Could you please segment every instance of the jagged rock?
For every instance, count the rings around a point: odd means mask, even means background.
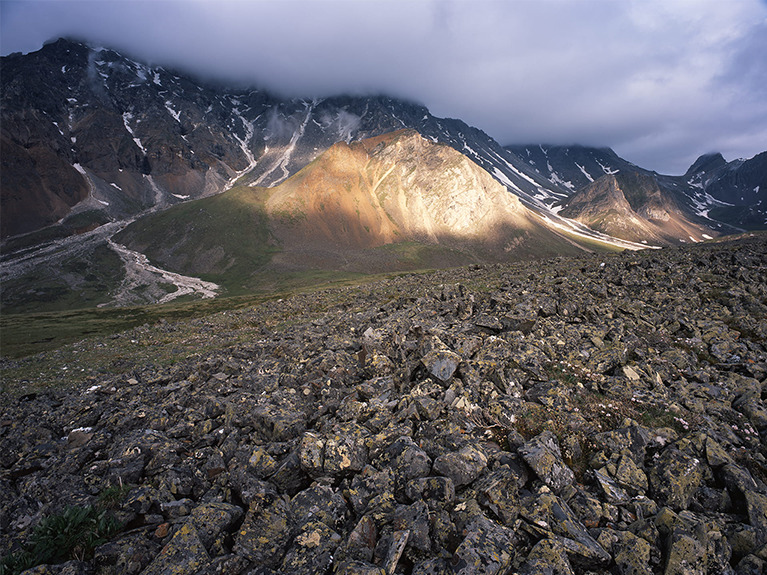
[[[706,563],[705,558],[706,549],[686,528],[675,528],[669,536],[668,549],[668,556],[664,572],[664,575],[686,575],[692,573],[706,573]]]
[[[397,507],[392,519],[392,527],[397,531],[409,531],[408,541],[407,545],[423,551],[427,551],[431,548],[429,510],[425,502],[419,501],[407,506],[402,505]]]
[[[376,545],[378,532],[374,521],[369,515],[365,515],[359,521],[350,534],[346,541],[338,551],[337,556],[341,562],[348,560],[352,562],[361,561],[368,562],[372,560]]]
[[[459,355],[449,350],[440,349],[431,351],[421,359],[421,362],[430,374],[445,384],[449,382],[459,365],[462,359]]]
[[[304,413],[292,410],[286,406],[270,404],[257,406],[252,413],[253,425],[259,433],[262,438],[269,441],[287,441],[297,436],[305,429],[306,417]]]
[[[197,572],[201,571],[209,564],[211,559],[202,542],[195,527],[190,523],[186,523],[176,532],[170,541],[148,566],[141,573],[148,575],[164,575]]]
[[[244,521],[236,536],[233,550],[236,554],[244,556],[252,562],[274,568],[280,565],[284,554],[293,538],[290,512],[288,506],[283,499],[261,495],[252,500]]]
[[[650,487],[659,503],[663,505],[667,505],[675,509],[687,509],[694,494],[701,486],[703,479],[703,472],[701,463],[697,458],[691,457],[676,449],[667,448],[662,453],[651,469],[650,478]]]
[[[652,575],[653,571],[650,567],[651,553],[651,544],[631,532],[608,529],[602,529],[597,540],[612,555],[619,575]]]
[[[605,567],[611,560],[611,556],[591,535],[572,510],[563,500],[551,493],[549,489],[544,486],[539,491],[538,496],[532,496],[521,502],[520,514],[528,523],[529,529],[544,536],[558,535],[573,565],[589,568]]]
[[[438,457],[434,460],[432,469],[434,473],[450,478],[457,488],[470,483],[480,475],[487,465],[487,458],[483,452],[473,445],[463,446],[458,452],[447,453]]]
[[[492,575],[505,573],[513,559],[513,549],[516,538],[513,531],[494,522],[482,515],[478,515],[471,523],[467,530],[467,534],[456,549],[452,563],[453,572],[457,575]]]
[[[743,558],[736,567],[735,572],[736,575],[762,575],[767,567],[767,562],[751,554]]]
[[[520,447],[518,451],[540,479],[556,492],[560,492],[564,487],[573,483],[575,477],[573,472],[564,462],[555,436],[549,431],[545,431]]]
[[[330,475],[340,475],[361,471],[368,462],[368,451],[364,444],[364,438],[358,429],[356,433],[348,432],[342,432],[338,435],[334,434],[325,439],[324,459],[323,470]]]
[[[333,553],[340,543],[341,539],[340,535],[328,527],[325,523],[314,521],[305,524],[293,540],[293,544],[288,551],[281,566],[281,572],[299,575],[313,575],[326,572],[333,562]]]
[[[557,538],[551,538],[539,541],[531,550],[521,569],[521,573],[525,575],[576,575],[567,557],[565,548],[561,541]]]
[[[767,543],[767,495],[748,490],[745,493],[746,504],[749,522],[755,531],[755,542],[757,546],[761,546]]]
[[[290,506],[292,513],[296,520],[297,526],[301,526],[305,523],[311,521],[321,521],[333,530],[342,523],[347,511],[346,502],[342,495],[327,485],[315,484],[293,496]]]
[[[340,563],[337,571],[335,572],[339,575],[385,575],[385,571],[379,567],[362,561],[350,561],[348,562]]]
[[[396,480],[401,487],[405,486],[409,480],[416,478],[429,476],[432,466],[432,461],[425,451],[416,445],[410,437],[405,436],[397,439],[386,451],[386,459],[390,461],[391,468],[394,474]]]
[[[243,510],[238,506],[221,502],[211,502],[200,505],[193,510],[188,521],[195,530],[200,540],[206,549],[210,552],[223,533],[227,535],[243,516]]]

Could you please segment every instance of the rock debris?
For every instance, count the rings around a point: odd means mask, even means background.
[[[259,338],[164,368],[139,368],[73,391],[42,391],[4,400],[0,415],[0,554],[19,550],[40,520],[72,504],[95,505],[109,488],[122,487],[111,509],[123,531],[89,555],[33,572],[63,574],[342,574],[346,575],[659,574],[748,574],[765,572],[767,556],[767,236],[647,252],[467,268],[392,278],[368,285],[300,295],[237,312],[241,321],[261,326]],[[262,322],[280,309],[285,322]]]

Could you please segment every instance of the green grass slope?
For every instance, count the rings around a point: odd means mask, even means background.
[[[263,203],[270,190],[255,188],[239,187],[215,196],[178,205],[164,211],[141,218],[116,235],[114,240],[146,255],[154,263],[163,268],[217,283],[225,288],[228,295],[242,294],[253,289],[253,274],[267,264],[278,250],[270,234]]]

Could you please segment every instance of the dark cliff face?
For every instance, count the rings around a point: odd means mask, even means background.
[[[72,208],[101,210],[111,217],[127,217],[147,208],[171,204],[183,197],[198,197],[219,190],[235,171],[249,165],[240,141],[246,134],[233,123],[232,105],[214,90],[195,85],[167,71],[139,64],[108,50],[100,50],[62,39],[28,56],[11,56],[3,60],[2,108],[3,204],[3,236],[29,231],[67,216]],[[255,106],[264,97],[255,96]]]
[[[715,171],[725,166],[727,163],[720,153],[713,153],[711,154],[705,154],[700,156],[690,167],[685,174],[685,176],[692,176],[699,173],[706,173]]]

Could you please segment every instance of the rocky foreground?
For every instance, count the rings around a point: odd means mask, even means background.
[[[403,276],[371,285],[298,296],[236,313],[244,324],[260,326],[260,336],[199,361],[180,358],[171,369],[137,369],[74,391],[46,391],[4,399],[0,414],[0,554],[18,552],[43,518],[63,513],[66,505],[110,507],[122,530],[92,551],[81,547],[62,565],[35,568],[33,573],[90,574],[415,574],[752,574],[765,572],[767,559],[767,236],[690,247]],[[214,331],[215,318],[184,325]],[[155,328],[184,333],[180,327],[166,324]],[[263,321],[280,311],[284,322]]]

